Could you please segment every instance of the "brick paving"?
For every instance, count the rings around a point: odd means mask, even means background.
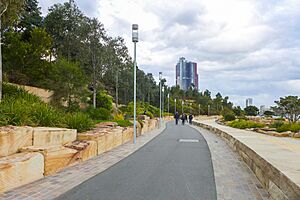
[[[53,199],[57,197],[78,185],[98,174],[102,172],[120,161],[136,151],[161,133],[165,128],[165,123],[161,128],[145,134],[137,138],[137,144],[127,143],[101,155],[84,162],[77,165],[66,168],[59,172],[54,175],[49,176],[37,181],[20,187],[9,191],[0,196],[0,200],[48,200]]]
[[[194,126],[193,127],[200,131],[203,136],[207,142],[211,153],[214,170],[215,179],[217,191],[218,200],[267,200],[271,199],[270,196],[265,189],[263,189],[260,183],[251,170],[247,166],[243,161],[241,157],[236,153],[220,138],[214,134],[204,129]]]

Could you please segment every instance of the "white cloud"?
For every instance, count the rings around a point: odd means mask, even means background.
[[[299,94],[300,66],[300,0],[179,0],[175,1],[155,0],[102,0],[94,1],[76,0],[79,6],[88,15],[97,15],[100,21],[104,24],[110,35],[124,37],[129,50],[133,53],[133,45],[131,41],[131,24],[138,23],[140,27],[140,41],[138,45],[138,65],[147,72],[151,72],[156,76],[160,70],[167,76],[168,84],[173,85],[175,81],[175,66],[179,57],[183,56],[190,60],[197,61],[200,78],[200,90],[209,89],[214,93],[219,91],[224,95],[228,95],[237,104],[244,105],[245,98],[252,97],[257,105],[263,104],[270,105],[281,96],[292,94]],[[62,2],[58,0],[47,1],[40,0],[43,9],[54,2]]]

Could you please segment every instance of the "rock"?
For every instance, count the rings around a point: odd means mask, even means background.
[[[20,153],[5,157],[0,158],[0,193],[8,190],[37,180],[43,178],[44,168],[44,158],[42,154],[38,153]]]
[[[151,118],[149,116],[145,115],[139,115],[138,118],[138,120],[149,120]]]
[[[58,128],[40,127],[35,127],[37,128],[33,128],[33,146],[48,146],[63,145],[76,140],[77,136],[77,130],[73,129]]]
[[[115,122],[101,122],[102,123],[98,123],[96,126],[96,128],[115,128],[118,124]]]
[[[94,157],[97,156],[98,152],[97,151],[97,142],[95,141],[88,141],[85,140],[81,141],[75,141],[64,146],[68,148],[77,150],[79,153],[79,158],[82,160],[80,161],[84,161]]]
[[[80,153],[77,150],[68,148],[61,146],[47,146],[39,147],[35,146],[31,146],[29,147],[25,147],[20,150],[23,152],[38,152],[43,154],[44,156],[44,164],[45,168],[44,175],[47,176],[53,174],[66,167],[80,162],[81,161],[80,157]]]
[[[124,144],[128,142],[133,141],[133,127],[127,127],[123,129],[122,134],[122,143]]]
[[[146,120],[143,121],[143,126],[141,130],[141,134],[145,134],[145,133],[149,132],[149,121],[150,119]]]
[[[99,155],[105,152],[106,139],[105,135],[107,132],[107,130],[105,129],[98,129],[96,130],[90,131],[83,133],[79,133],[78,136],[78,140],[89,140],[96,141],[97,143],[97,154]]]
[[[256,129],[255,131],[259,133],[266,134],[267,134],[267,131],[265,131],[261,129]]]
[[[107,132],[105,135],[105,151],[108,151],[114,148],[114,133],[112,132]]]
[[[33,137],[32,132],[32,128],[30,127],[23,127],[8,126],[4,127],[0,127],[0,157],[11,155],[18,152],[19,149],[25,146],[31,146],[32,144]]]
[[[157,128],[158,128],[158,123],[159,123],[157,119],[150,119],[149,121],[148,130],[151,131]]]
[[[300,132],[296,132],[298,133],[295,133],[293,137],[298,138],[300,138]]]
[[[114,139],[113,142],[114,140],[113,144],[113,148],[117,147],[123,144],[122,135],[122,128],[117,128],[112,130],[114,135]]]
[[[272,128],[266,127],[265,128],[261,128],[261,130],[266,131],[276,131],[276,128]]]

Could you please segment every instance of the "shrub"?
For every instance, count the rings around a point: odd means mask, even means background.
[[[109,120],[111,118],[111,114],[110,111],[104,108],[96,108],[96,109],[92,107],[89,107],[87,111],[88,114],[92,119],[97,120]]]
[[[235,115],[232,113],[226,113],[228,114],[224,114],[223,117],[225,121],[232,121],[236,119]]]
[[[240,120],[236,121],[229,122],[229,124],[228,124],[230,127],[242,129],[251,128],[261,128],[265,126],[265,124],[255,122],[251,121],[243,120]]]
[[[148,116],[152,119],[154,118],[154,115],[149,111],[147,111],[146,114]]]
[[[96,99],[96,103],[97,107],[105,108],[106,109],[110,111],[112,109],[113,99],[112,97],[108,95],[104,92],[99,92],[98,94],[97,92]]]
[[[70,113],[66,115],[66,120],[67,128],[76,129],[77,129],[78,132],[83,132],[89,130],[94,127],[94,123],[90,118],[89,116],[83,113],[76,113],[72,114]]]
[[[284,124],[278,127],[277,127],[276,131],[277,129],[277,132],[284,132],[289,131],[296,132],[300,131],[300,123],[288,123]]]
[[[123,120],[124,120],[124,116],[122,114],[118,114],[114,116],[114,121]]]
[[[132,123],[128,120],[113,120],[119,125],[117,126],[126,127],[131,126],[134,124]]]
[[[284,123],[283,121],[277,121],[273,122],[270,126],[270,128],[277,128],[281,127]]]

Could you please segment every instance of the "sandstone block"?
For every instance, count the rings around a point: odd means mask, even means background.
[[[76,140],[77,136],[77,130],[73,129],[58,128],[40,127],[35,127],[37,128],[33,128],[33,146],[46,146],[63,145]]]
[[[96,141],[97,143],[97,154],[99,155],[105,152],[105,148],[106,140],[105,133],[106,135],[107,131],[106,129],[97,129],[83,133],[79,133],[77,139],[80,140],[89,140]]]
[[[113,132],[114,137],[113,148],[117,147],[123,144],[122,135],[122,128],[120,127],[112,130]]]
[[[144,134],[148,132],[149,130],[149,120],[151,119],[146,119],[148,120],[144,120],[143,122],[142,131],[141,129],[141,134]]]
[[[122,142],[123,144],[128,142],[133,141],[133,127],[127,127],[123,129],[122,134]]]
[[[118,124],[115,122],[102,122],[98,124],[95,126],[98,128],[115,128]]]
[[[64,146],[68,148],[77,150],[79,155],[78,157],[79,157],[81,161],[84,161],[94,157],[97,156],[97,142],[95,141],[88,141],[85,140],[81,141],[75,141]]]
[[[296,133],[294,135],[295,138],[300,138],[300,132]]]
[[[108,151],[114,148],[114,133],[112,132],[107,132],[105,135],[105,151]]]
[[[61,146],[45,146],[43,147],[31,146],[29,147],[25,147],[21,149],[24,152],[38,152],[43,154],[44,156],[44,167],[45,165],[44,175],[47,176],[53,174],[66,167],[77,163],[80,162],[80,154],[77,150],[68,148]]]
[[[44,158],[42,154],[38,153],[20,153],[5,157],[0,159],[0,193],[8,190],[37,180],[43,178],[44,168]]]
[[[30,127],[23,127],[8,126],[4,127],[0,127],[0,157],[11,155],[18,152],[18,150],[22,147],[27,146],[31,146],[33,137],[32,132],[32,128]]]

